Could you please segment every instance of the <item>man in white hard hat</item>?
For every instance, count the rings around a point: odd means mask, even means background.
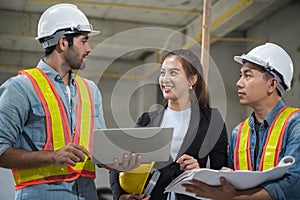
[[[185,184],[186,190],[199,196],[214,199],[241,199],[250,200],[255,199],[260,200],[265,199],[296,200],[300,199],[300,110],[297,108],[292,108],[285,105],[281,97],[285,91],[290,90],[293,74],[293,64],[291,59],[284,49],[277,45],[272,43],[267,43],[253,49],[248,53],[241,56],[235,56],[233,59],[243,65],[240,70],[240,78],[236,84],[238,89],[238,94],[241,104],[250,106],[254,111],[249,118],[242,122],[233,130],[230,141],[229,160],[228,166],[235,170],[248,170],[261,171],[276,167],[281,159],[286,156],[291,156],[295,158],[295,162],[281,178],[261,184],[257,187],[245,190],[237,190],[228,182],[223,178],[220,179],[221,185],[216,187],[208,185],[202,182],[194,180],[189,184]]]
[[[101,94],[95,83],[74,74],[71,70],[77,70],[82,68],[91,50],[88,40],[91,35],[99,33],[93,29],[87,18],[75,5],[67,4],[58,4],[47,9],[42,15],[39,21],[37,38],[42,44],[45,51],[45,56],[34,69],[20,71],[18,76],[11,78],[0,87],[0,167],[11,168],[15,181],[16,199],[69,199],[86,199],[93,200],[97,199],[97,195],[94,181],[95,175],[95,168],[90,155],[94,129],[106,128],[103,116]],[[119,165],[118,160],[113,167],[119,170],[130,170],[140,163],[141,158],[131,153],[131,161],[128,163],[128,154],[123,161],[123,165]]]

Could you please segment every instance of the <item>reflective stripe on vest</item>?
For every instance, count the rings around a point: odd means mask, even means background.
[[[250,149],[250,128],[248,124],[249,119],[246,119],[239,127],[236,141],[236,145],[234,155],[234,169],[247,170],[245,169],[252,170],[251,162]]]
[[[91,151],[92,149],[93,133],[94,127],[94,123],[90,123],[95,121],[94,120],[94,105],[92,99],[92,97],[87,84],[83,79],[78,76],[75,76],[75,78],[76,82],[75,82],[78,94],[78,100],[76,108],[76,119],[81,119],[76,121],[76,124],[74,134],[74,142],[83,146]],[[77,171],[82,169],[85,170],[91,170],[92,167],[94,171],[94,165],[89,159],[89,162],[85,162],[77,163],[73,168]],[[90,109],[81,109],[83,108],[92,108]],[[87,134],[79,134],[81,133],[89,133]],[[87,160],[87,156],[85,155],[85,156]]]
[[[261,171],[269,169],[278,165],[279,159],[279,155],[282,145],[287,123],[294,113],[300,111],[300,109],[296,108],[292,108],[285,106],[287,107],[282,108],[277,115],[273,121],[268,131],[267,138],[263,150],[260,162],[259,170]],[[251,158],[250,153],[250,128],[248,122],[249,118],[243,122],[239,125],[236,142],[236,146],[234,152],[234,168],[237,170],[252,170]]]
[[[64,106],[56,90],[51,81],[40,68],[21,71],[19,73],[27,76],[31,82],[37,95],[40,100],[44,110],[46,118],[46,124],[47,140],[43,149],[46,151],[51,151],[60,149],[70,142],[82,145],[87,149],[90,150],[94,126],[94,107],[89,88],[86,82],[78,76],[75,76],[75,85],[78,92],[78,102],[76,106],[76,126],[73,141],[71,139],[67,116]],[[85,161],[77,164],[73,167],[69,166],[64,166],[50,165],[33,169],[17,170],[13,170],[14,177],[16,185],[15,188],[20,189],[28,186],[33,185],[51,182],[68,181],[74,180],[80,176],[80,175],[95,178],[95,171],[94,164],[86,157]]]

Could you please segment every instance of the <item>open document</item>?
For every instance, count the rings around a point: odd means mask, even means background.
[[[277,179],[283,176],[290,166],[295,162],[294,158],[290,156],[285,156],[287,157],[282,158],[278,166],[264,171],[259,171],[237,170],[233,171],[229,170],[215,170],[204,168],[186,171],[179,176],[175,179],[165,188],[165,192],[172,192],[179,193],[194,197],[200,199],[206,199],[204,198],[197,197],[192,193],[186,192],[184,187],[182,187],[182,183],[189,183],[189,180],[195,179],[203,182],[209,185],[216,186],[220,185],[220,180],[219,182],[220,177],[225,177],[228,182],[233,185],[236,189],[240,189],[240,190],[252,188],[257,186],[265,182]]]

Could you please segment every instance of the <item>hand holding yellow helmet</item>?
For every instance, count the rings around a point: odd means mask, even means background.
[[[154,168],[153,167],[155,163],[156,162],[153,162],[149,164],[142,164],[138,167],[130,171],[126,172],[120,172],[119,177],[119,182],[122,189],[126,192],[132,194],[143,194],[146,196],[150,194],[156,183],[160,175],[160,171]]]

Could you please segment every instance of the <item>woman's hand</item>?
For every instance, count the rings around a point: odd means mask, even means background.
[[[233,169],[226,167],[222,167],[221,170],[224,170],[227,171],[225,170],[229,171],[233,171]]]
[[[182,155],[176,162],[180,165],[180,170],[185,170],[183,171],[194,169],[200,168],[198,161],[193,157],[186,154]]]
[[[98,167],[103,168],[105,168],[109,170],[116,170],[120,172],[123,171],[131,171],[131,170],[136,168],[140,166],[142,161],[141,155],[134,153],[130,153],[130,155],[129,156],[126,152],[123,156],[123,159],[121,164],[120,164],[118,159],[113,159],[113,164],[98,164]]]

